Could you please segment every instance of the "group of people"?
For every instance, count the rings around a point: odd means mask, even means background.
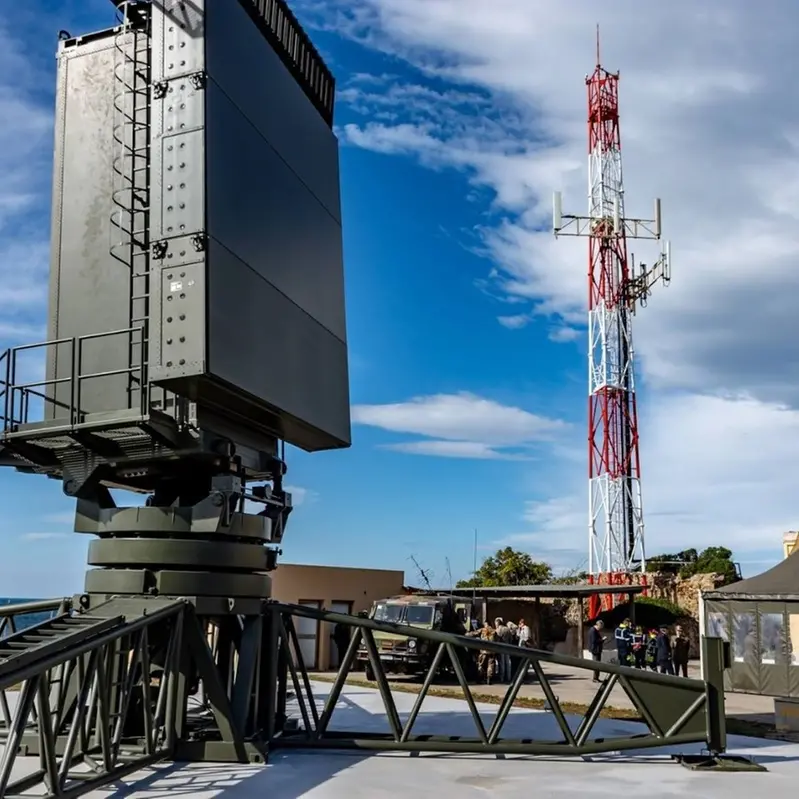
[[[473,629],[465,633],[469,637],[474,637],[486,641],[508,644],[523,647],[531,647],[531,631],[523,618],[517,623],[497,617],[492,625],[488,618],[481,627],[475,618],[472,623]],[[478,678],[487,684],[492,684],[495,678],[501,683],[510,683],[514,669],[514,658],[509,654],[499,654],[491,650],[479,650],[476,666]]]
[[[681,626],[676,626],[673,635],[669,632],[669,627],[664,625],[657,629],[645,630],[641,625],[633,626],[628,618],[614,632],[618,664],[643,669],[647,668],[665,674],[688,676],[688,667],[690,643]],[[603,633],[604,623],[598,620],[589,632],[588,647],[594,661],[601,661],[607,636]],[[598,682],[600,676],[595,671],[593,679]]]

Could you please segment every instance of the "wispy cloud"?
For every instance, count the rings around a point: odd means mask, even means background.
[[[530,456],[530,448],[538,442],[550,442],[569,427],[565,422],[538,415],[518,407],[509,406],[468,392],[415,397],[408,401],[381,405],[356,405],[351,409],[354,423],[379,428],[390,432],[426,437],[422,440],[383,444],[385,448],[411,454],[445,457],[502,460],[527,460]]]
[[[0,345],[42,338],[41,312],[47,297],[48,233],[46,222],[49,199],[48,187],[50,175],[52,147],[52,109],[42,101],[35,79],[42,77],[39,68],[26,53],[21,40],[11,33],[4,16],[0,14],[0,116],[5,121],[0,127],[0,274]]]
[[[43,541],[64,538],[68,536],[68,533],[58,532],[33,532],[29,533],[25,533],[20,537],[24,540],[31,541]]]
[[[799,387],[795,302],[799,287],[795,253],[799,250],[799,90],[790,77],[799,63],[792,32],[799,22],[799,6],[785,0],[762,6],[731,0],[720,11],[682,0],[640,11],[640,4],[622,0],[603,9],[602,58],[611,69],[620,68],[627,214],[646,217],[655,196],[663,198],[665,234],[674,241],[673,284],[634,319],[640,383],[649,389],[641,401],[644,496],[651,551],[677,542],[732,542],[744,549],[780,533],[795,517],[795,493],[786,476],[794,473],[793,457],[783,443],[795,440]],[[550,339],[563,343],[584,337],[587,262],[585,242],[551,237],[551,191],[564,190],[565,211],[584,213],[586,175],[585,72],[592,69],[596,6],[587,0],[574,0],[567,16],[557,7],[520,0],[330,0],[323,4],[298,1],[307,19],[388,56],[395,78],[360,79],[343,137],[348,144],[464,174],[464,199],[481,202],[487,212],[478,251],[490,261],[477,287],[492,300],[487,307],[507,327],[522,327],[527,314],[551,316]],[[583,547],[586,521],[585,472],[570,460],[543,476],[550,496],[527,508],[528,534],[541,542],[556,535]],[[434,90],[440,98],[434,106],[412,99],[417,85]],[[638,260],[649,261],[652,252],[640,243],[631,246]],[[495,303],[502,298],[516,302],[512,314]],[[501,110],[483,113],[486,97]],[[387,104],[380,97],[406,97],[402,103]]]

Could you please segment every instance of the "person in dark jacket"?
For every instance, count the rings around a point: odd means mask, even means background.
[[[636,668],[645,669],[646,641],[646,635],[642,626],[638,625],[632,634],[631,644],[633,663]]]
[[[632,633],[629,620],[625,619],[615,631],[615,637],[617,652],[617,661],[619,665],[626,666],[631,665],[631,655]]]
[[[647,667],[653,671],[657,671],[657,631],[653,630],[649,630],[646,639],[646,653],[645,660]]]
[[[675,634],[672,640],[672,660],[675,673],[684,677],[688,678],[688,666],[690,647],[690,641],[684,634],[682,626],[676,626],[675,630]]]
[[[674,674],[671,641],[668,632],[668,627],[662,626],[656,640],[656,660],[659,672],[662,674]]]
[[[344,660],[347,649],[351,639],[351,631],[349,626],[340,622],[334,627],[333,638],[336,646],[338,657],[338,664],[340,667]]]
[[[593,662],[601,662],[605,639],[605,637],[602,633],[605,625],[600,619],[590,629],[588,635],[588,648],[591,654]],[[597,682],[600,680],[598,671],[593,671],[592,681]]]

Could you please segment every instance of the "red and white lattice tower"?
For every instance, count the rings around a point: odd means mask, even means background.
[[[629,219],[625,215],[618,100],[619,74],[606,71],[600,64],[597,36],[597,66],[588,78],[589,200],[588,216],[563,215],[559,193],[554,196],[553,222],[555,235],[587,236],[589,240],[588,284],[589,396],[588,420],[589,470],[589,573],[592,582],[616,584],[628,582],[634,572],[645,572],[646,566],[640,475],[638,420],[636,406],[632,318],[638,305],[644,305],[652,286],[660,279],[667,285],[670,279],[670,249],[667,243],[651,268],[642,264],[636,269],[633,258],[628,259],[627,238],[661,239],[660,200],[655,201],[655,219]]]

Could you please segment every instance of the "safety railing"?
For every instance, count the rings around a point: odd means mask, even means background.
[[[173,754],[184,717],[185,694],[181,692],[186,603],[174,601],[128,621],[121,617],[99,621],[97,634],[88,629],[82,641],[28,662],[0,677],[0,745],[0,796],[8,799],[28,795],[31,790],[44,797],[77,797],[119,780]],[[36,768],[14,767],[25,755],[37,755]]]
[[[127,406],[124,410],[138,407],[143,417],[148,412],[150,401],[150,389],[144,378],[146,374],[146,362],[143,351],[143,332],[141,327],[130,327],[116,330],[57,339],[12,347],[0,355],[0,405],[2,412],[0,426],[4,434],[15,433],[20,427],[45,419],[49,415],[75,428],[82,423],[86,413],[82,406],[82,394],[85,381],[124,375],[129,379]],[[130,341],[138,337],[142,348],[142,365],[131,365],[115,369],[87,372],[83,371],[84,348],[88,342],[114,336],[126,336]],[[40,360],[51,361],[56,376],[35,380],[20,380],[20,355],[42,351],[44,358],[37,359],[36,371],[41,367]],[[67,366],[62,370],[57,366],[65,360]],[[66,348],[66,354],[62,356],[58,348]],[[41,410],[37,415],[33,413],[34,406]],[[120,351],[130,351],[130,346],[124,349],[120,346]],[[103,410],[121,410],[116,407]]]
[[[722,680],[707,682],[601,663],[426,629],[386,623],[298,606],[276,604],[270,607],[273,615],[271,651],[277,651],[274,692],[277,702],[275,728],[268,732],[272,747],[325,748],[573,756],[699,743],[716,755],[724,751],[726,744]],[[377,733],[372,730],[332,729],[331,725],[361,645],[367,650],[369,664],[389,725],[389,733]],[[397,708],[376,638],[380,633],[407,636],[428,648],[427,668],[416,700],[403,720]],[[295,619],[346,625],[352,631],[348,646],[329,693],[323,696],[320,683],[315,686],[302,657]],[[453,671],[475,726],[475,736],[414,734],[423,703],[443,666]],[[513,675],[490,726],[486,724],[466,674],[466,661],[474,654],[483,659],[509,656],[516,664]],[[561,737],[542,740],[535,732],[536,714],[526,714],[530,724],[527,734],[508,739],[501,735],[529,670],[533,674],[545,696]],[[602,680],[582,719],[576,724],[569,721],[544,668],[548,663],[598,673]],[[612,693],[616,687],[623,689],[648,731],[620,737],[590,737]],[[293,688],[297,718],[291,721],[284,696]]]
[[[0,640],[1,640],[41,621],[68,610],[70,606],[70,599],[47,599],[5,604],[0,604]]]

